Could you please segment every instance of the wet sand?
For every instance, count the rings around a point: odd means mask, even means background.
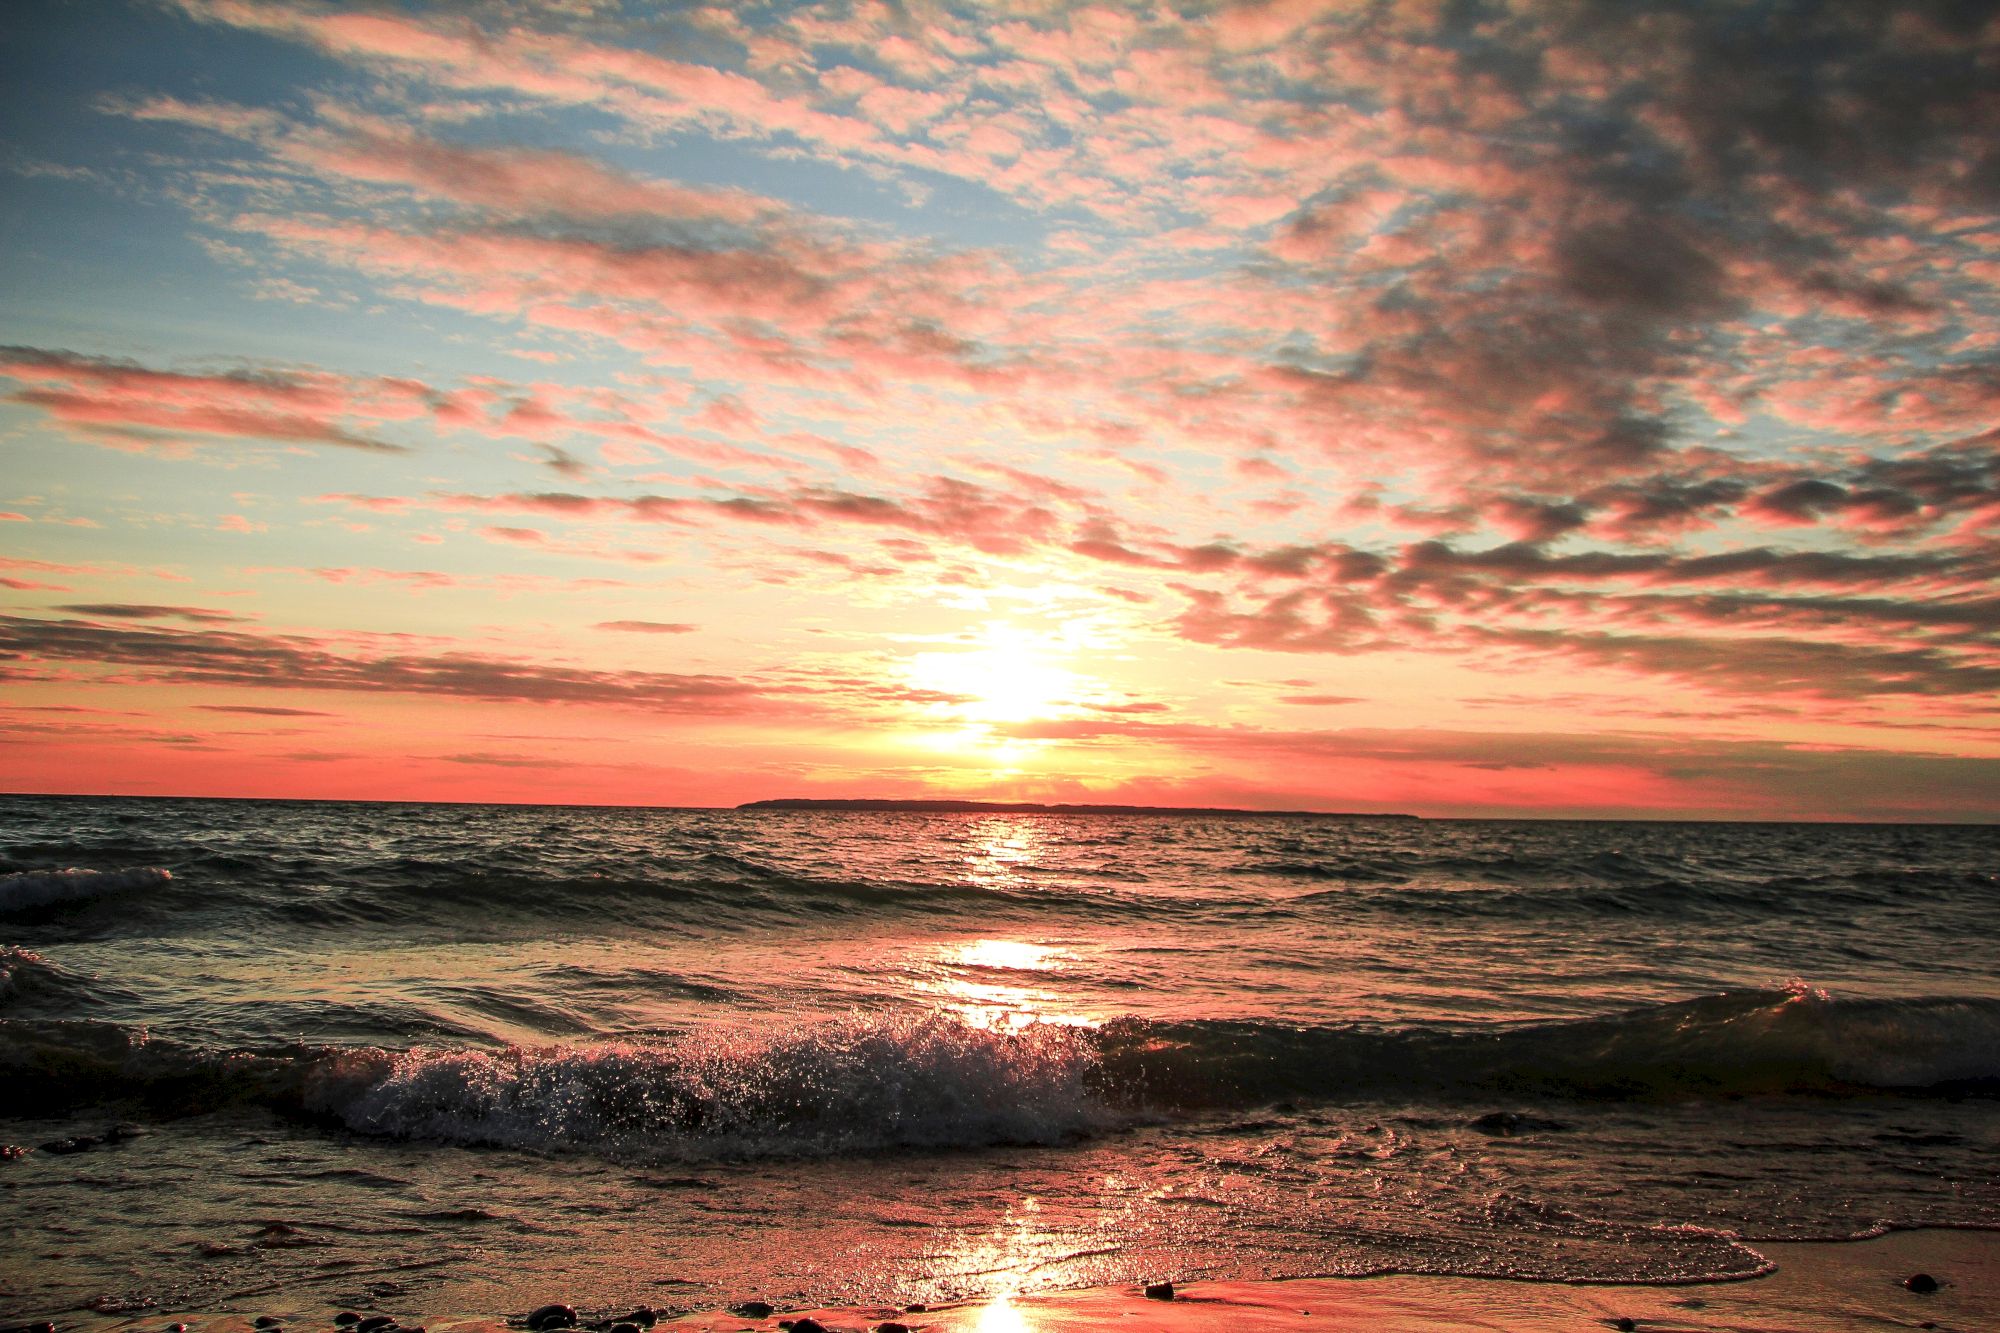
[[[657,1326],[677,1333],[771,1332],[805,1316],[842,1333],[859,1333],[891,1320],[924,1333],[1067,1333],[1112,1327],[1131,1333],[1242,1333],[1324,1327],[1395,1333],[1461,1329],[1516,1333],[1632,1327],[1662,1333],[1856,1333],[1892,1329],[1934,1329],[1944,1333],[1987,1333],[2000,1328],[2000,1231],[1928,1229],[1845,1243],[1769,1243],[1756,1246],[1778,1265],[1771,1275],[1753,1280],[1673,1286],[1571,1285],[1414,1276],[1262,1282],[1194,1282],[1179,1286],[1171,1302],[1146,1299],[1136,1287],[1037,1293],[904,1312],[893,1307],[780,1310],[760,1319],[715,1310],[681,1315]],[[331,1331],[333,1311],[286,1309],[280,1297],[255,1310],[200,1313],[155,1309],[138,1318],[60,1321],[58,1326],[121,1333],[158,1333],[177,1321],[198,1333],[256,1333],[256,1315],[280,1315],[291,1330]],[[434,1333],[509,1333],[522,1327],[516,1318],[413,1308],[381,1311]],[[623,1312],[591,1308],[588,1293],[551,1291],[548,1300],[576,1303],[587,1320]],[[1902,1282],[1917,1272],[1934,1276],[1941,1286],[1927,1295],[1907,1290]],[[743,1284],[744,1299],[758,1295],[753,1278]]]

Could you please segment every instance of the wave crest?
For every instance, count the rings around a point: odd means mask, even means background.
[[[0,913],[26,910],[59,903],[94,899],[108,895],[161,885],[174,878],[168,870],[154,866],[105,871],[82,868],[16,872],[0,875]]]
[[[1054,1024],[995,1031],[934,1015],[848,1018],[758,1031],[706,1030],[663,1044],[481,1051],[431,1050],[340,1057],[314,1071],[305,1103],[358,1131],[434,1141],[531,1149],[685,1158],[807,1156],[913,1147],[928,1148],[1055,1142],[1107,1127],[1112,1116],[1086,1084],[1094,1055],[1087,1034]]]

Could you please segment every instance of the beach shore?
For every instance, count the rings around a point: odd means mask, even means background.
[[[1129,1333],[1237,1333],[1327,1327],[1394,1333],[1460,1329],[1507,1333],[1632,1327],[1657,1333],[1856,1333],[1888,1329],[1934,1329],[1944,1333],[1980,1333],[2000,1328],[2000,1231],[1925,1229],[1854,1242],[1759,1244],[1777,1267],[1762,1279],[1676,1286],[1573,1285],[1419,1276],[1272,1281],[1202,1281],[1179,1285],[1171,1301],[1148,1299],[1136,1287],[1028,1293],[910,1311],[889,1306],[778,1310],[758,1319],[719,1310],[681,1314],[656,1326],[677,1333],[771,1332],[806,1317],[842,1333],[895,1321],[921,1333],[1066,1333],[1114,1326]],[[136,1318],[58,1321],[58,1328],[105,1333],[155,1333],[182,1322],[195,1333],[257,1333],[257,1316],[277,1316],[291,1330],[332,1330],[332,1310],[287,1309],[280,1298],[253,1309],[199,1312],[156,1309]],[[407,1329],[421,1324],[430,1333],[510,1333],[525,1312],[476,1314],[418,1303],[417,1308],[385,1310]],[[588,1293],[551,1291],[549,1300],[576,1304],[586,1320],[622,1313],[592,1308]],[[1940,1284],[1929,1293],[1909,1290],[1904,1281],[1922,1272]],[[746,1277],[743,1298],[756,1298],[756,1282]]]

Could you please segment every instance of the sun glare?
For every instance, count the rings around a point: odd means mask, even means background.
[[[1012,1304],[1011,1294],[1001,1293],[992,1299],[980,1312],[974,1333],[1030,1333],[1033,1328],[1023,1313]]]
[[[917,687],[959,697],[963,701],[946,705],[956,717],[983,723],[1019,722],[1055,716],[1079,691],[1080,677],[1049,660],[1051,651],[1058,641],[1037,636],[1010,624],[988,624],[975,647],[960,650],[929,652],[918,655],[911,664],[911,680]]]

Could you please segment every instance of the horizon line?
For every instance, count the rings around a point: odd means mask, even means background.
[[[1196,816],[1206,813],[1344,818],[1407,818],[1427,822],[1631,823],[1748,825],[1769,824],[1899,827],[2000,828],[2000,814],[1984,819],[1867,818],[1844,816],[1808,816],[1733,817],[1653,814],[1599,815],[1521,814],[1437,815],[1395,811],[1323,811],[1240,808],[1149,807],[1156,811]],[[175,801],[203,801],[243,803],[409,805],[531,809],[638,810],[765,814],[810,813],[862,814],[900,813],[890,810],[758,806],[757,801],[727,805],[648,804],[576,801],[464,800],[425,798],[267,796],[94,792],[36,792],[0,790],[0,799]],[[1055,807],[1045,811],[1018,811],[1012,813],[1091,814],[1095,817],[1120,817],[1114,812],[1067,811]],[[889,800],[973,802],[976,798],[878,798]],[[821,800],[840,801],[877,798],[765,798],[771,800]],[[1131,806],[1133,816],[1145,816],[1148,807]],[[986,813],[976,809],[934,813]]]

